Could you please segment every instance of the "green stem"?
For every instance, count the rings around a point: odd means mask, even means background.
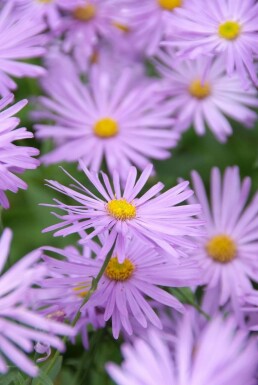
[[[202,309],[196,302],[191,300],[185,295],[183,291],[178,288],[174,288],[172,289],[176,292],[177,290],[180,294],[180,295],[185,301],[187,303],[194,307],[197,311],[205,317],[208,321],[211,320],[210,314],[209,316],[206,312],[205,313]]]
[[[100,270],[96,277],[97,278],[93,278],[90,289],[86,295],[81,305],[72,322],[70,325],[74,327],[80,318],[81,316],[81,310],[83,306],[87,303],[92,295],[97,289],[100,280],[104,274],[104,273],[111,258],[113,253],[113,249],[112,249],[109,254],[104,261]],[[56,350],[54,355],[49,365],[45,371],[46,374],[48,374],[54,366],[56,361],[60,354],[58,350]],[[66,335],[63,339],[63,342],[66,343],[68,338]],[[29,385],[33,382],[32,381],[27,384]],[[40,383],[37,384],[40,385]]]

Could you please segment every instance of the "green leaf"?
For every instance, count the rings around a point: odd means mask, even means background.
[[[17,376],[17,372],[12,371],[7,374],[3,376],[1,376],[0,383],[0,385],[6,385],[15,384],[15,380]]]
[[[52,380],[45,372],[41,370],[39,373],[39,375],[32,381],[32,385],[54,385]]]

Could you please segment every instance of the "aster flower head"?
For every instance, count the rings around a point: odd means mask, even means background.
[[[8,370],[7,360],[15,364],[20,370],[33,377],[38,374],[38,367],[26,356],[34,350],[34,343],[39,343],[51,346],[61,351],[64,351],[64,344],[56,335],[66,335],[70,336],[74,335],[74,331],[68,326],[43,317],[29,309],[29,302],[31,286],[37,283],[46,276],[46,268],[39,264],[37,264],[42,254],[41,250],[36,250],[23,258],[13,266],[4,274],[0,276],[0,373],[6,373]],[[10,230],[5,229],[0,239],[0,270],[2,271],[8,255],[12,234]]]
[[[13,143],[23,139],[32,138],[33,134],[29,132],[24,128],[17,128],[20,121],[14,115],[22,109],[27,104],[27,100],[21,101],[2,111],[8,105],[13,102],[14,96],[10,94],[0,100],[0,205],[5,208],[9,208],[9,203],[5,193],[8,190],[15,193],[20,189],[27,189],[27,184],[20,179],[16,174],[22,173],[27,169],[35,169],[39,163],[37,160],[32,157],[35,156],[39,153],[37,149],[31,147],[19,146]]]
[[[248,90],[244,90],[238,76],[234,75],[229,78],[225,72],[223,59],[219,58],[210,61],[200,58],[193,60],[184,60],[179,63],[174,61],[174,50],[159,51],[157,64],[157,68],[163,76],[165,80],[163,91],[166,96],[170,99],[171,112],[177,117],[177,126],[183,131],[187,129],[192,125],[198,135],[204,135],[206,131],[206,126],[210,129],[219,141],[225,142],[232,133],[232,128],[227,118],[232,118],[241,123],[248,128],[252,127],[257,118],[257,114],[250,108],[257,108],[258,104],[257,97],[257,90],[251,85]]]
[[[114,364],[107,364],[108,372],[117,385],[154,385],[158,384],[171,385],[225,385],[229,383],[239,385],[246,384],[250,385],[254,383],[257,367],[256,355],[257,351],[255,340],[249,339],[246,331],[237,330],[235,320],[231,318],[224,320],[219,316],[213,320],[196,336],[196,320],[188,313],[178,322],[173,345],[169,344],[161,333],[155,330],[150,330],[147,341],[137,337],[132,344],[123,344],[122,349],[124,359],[121,368]]]
[[[200,55],[216,56],[220,56],[224,62],[227,74],[231,76],[236,70],[240,76],[245,85],[249,76],[257,86],[257,75],[254,61],[258,54],[258,3],[254,0],[248,0],[243,2],[240,0],[215,0],[207,2],[204,0],[194,0],[186,4],[187,6],[179,10],[176,16],[171,23],[177,30],[178,39],[172,33],[171,41],[168,37],[163,44],[176,47],[182,56],[193,59]]]
[[[95,195],[83,185],[70,176],[76,182],[76,186],[67,187],[55,181],[47,181],[49,186],[75,200],[77,205],[68,205],[56,200],[56,204],[50,206],[66,211],[64,216],[56,215],[62,222],[43,230],[48,231],[56,230],[55,236],[64,236],[74,233],[79,233],[83,230],[93,230],[80,242],[85,243],[96,235],[108,232],[107,238],[99,256],[103,257],[114,247],[114,253],[118,255],[119,262],[123,262],[125,258],[125,247],[132,237],[141,238],[145,243],[162,249],[166,252],[176,257],[182,255],[182,249],[191,249],[196,246],[191,238],[202,235],[203,222],[194,218],[200,211],[200,205],[183,205],[177,206],[192,195],[192,191],[187,187],[189,182],[184,182],[170,189],[166,192],[160,193],[164,186],[159,182],[141,196],[137,197],[145,185],[152,171],[152,165],[147,166],[137,181],[137,168],[131,167],[128,174],[124,189],[122,190],[118,172],[113,173],[113,188],[106,174],[102,173],[103,183],[99,179],[98,174],[91,173],[82,162],[80,164],[86,176],[96,189],[99,196]]]
[[[208,201],[202,180],[197,172],[192,172],[192,179],[197,201],[201,204],[204,218],[206,222],[207,236],[203,237],[200,243],[200,247],[192,254],[198,257],[198,261],[203,270],[203,278],[204,282],[207,286],[207,293],[211,292],[213,301],[218,300],[218,304],[222,306],[230,303],[234,310],[238,312],[239,308],[242,304],[244,295],[253,293],[253,289],[251,280],[258,282],[258,262],[257,258],[258,242],[257,228],[258,224],[258,196],[257,192],[251,202],[247,204],[249,197],[251,182],[250,178],[246,177],[241,183],[238,167],[228,167],[223,176],[217,168],[213,168],[211,174],[211,202]]]
[[[36,19],[29,17],[23,18],[16,10],[12,1],[8,1],[0,10],[0,37],[1,41],[0,54],[0,94],[4,95],[10,91],[16,89],[16,84],[10,77],[37,77],[43,75],[46,71],[38,65],[23,62],[24,59],[30,59],[42,56],[45,52],[44,46],[46,42],[46,36],[42,34],[45,28],[45,24],[40,22]]]
[[[183,260],[176,264],[137,239],[133,239],[126,251],[126,257],[123,263],[119,263],[119,259],[117,255],[112,256],[98,285],[97,289],[91,296],[89,300],[83,307],[81,311],[96,309],[103,309],[105,322],[112,318],[112,328],[114,337],[118,338],[121,329],[131,336],[133,328],[138,326],[145,328],[151,324],[162,329],[162,324],[147,298],[153,299],[156,303],[160,303],[182,312],[185,307],[174,297],[158,286],[183,286],[199,284],[201,273],[197,264],[193,261]],[[96,277],[104,262],[99,256],[100,246],[95,259],[70,256],[68,251],[49,248],[50,251],[54,251],[66,258],[62,261],[52,258],[46,258],[46,262],[52,275],[50,279],[42,283],[43,287],[50,288],[57,296],[50,301],[68,310],[73,308],[76,302],[81,304],[83,299],[90,289],[92,278]],[[105,236],[102,243],[105,244]]]
[[[84,84],[80,79],[72,62],[67,58],[62,64],[64,68],[53,66],[48,76],[43,79],[43,88],[49,96],[38,98],[45,110],[34,113],[34,119],[47,119],[55,122],[51,124],[36,124],[37,137],[41,139],[51,138],[55,141],[56,147],[52,152],[42,157],[42,161],[49,164],[62,161],[73,162],[82,159],[89,168],[94,171],[99,171],[104,159],[111,174],[115,168],[124,179],[131,165],[135,165],[142,170],[149,162],[149,158],[164,159],[170,157],[170,149],[176,146],[180,135],[172,129],[174,120],[170,115],[170,109],[163,100],[159,93],[160,85],[158,81],[142,79],[129,68],[122,70],[119,76],[111,71],[103,70],[103,66],[97,67],[91,72],[89,85]]]

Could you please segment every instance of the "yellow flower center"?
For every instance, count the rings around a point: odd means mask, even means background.
[[[221,234],[221,235],[214,236],[214,237],[210,239],[206,245],[206,250],[209,256],[216,261],[222,263],[227,263],[231,261],[236,257],[237,249],[235,242],[228,236],[226,235]]]
[[[96,9],[94,5],[92,4],[88,4],[86,5],[81,7],[77,7],[74,12],[73,14],[75,18],[81,21],[88,21],[94,18],[96,14]]]
[[[157,0],[160,7],[164,9],[169,11],[173,11],[175,8],[183,6],[182,5],[183,0]]]
[[[54,0],[38,0],[38,2],[43,3],[50,3]]]
[[[218,30],[220,37],[221,37],[228,40],[234,40],[239,36],[241,29],[241,27],[239,23],[234,21],[226,21],[226,22],[219,25],[219,29]]]
[[[135,270],[135,266],[133,264],[130,260],[126,258],[123,263],[119,264],[117,257],[112,257],[108,264],[108,265],[105,271],[105,275],[111,280],[120,281],[125,281],[131,278],[132,275]]]
[[[91,285],[90,284],[86,284],[83,282],[78,284],[80,285],[78,286],[73,288],[73,289],[78,297],[84,298],[88,293],[88,292],[89,291],[84,289],[89,289]]]
[[[93,129],[95,135],[101,138],[109,138],[117,135],[119,131],[119,129],[118,125],[116,121],[110,118],[107,117],[97,121]]]
[[[136,217],[136,207],[132,204],[126,201],[126,199],[115,199],[110,201],[109,201],[107,205],[107,209],[108,213],[116,219],[119,220],[124,221],[130,219],[132,219]]]
[[[198,99],[203,99],[209,96],[211,92],[211,88],[209,84],[209,83],[206,82],[202,84],[200,80],[195,80],[190,84],[189,88],[189,91],[192,96]]]

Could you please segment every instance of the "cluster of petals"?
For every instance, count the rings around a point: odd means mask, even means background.
[[[168,306],[180,312],[184,312],[184,306],[172,295],[158,286],[178,287],[191,286],[201,283],[201,272],[197,263],[193,260],[184,259],[177,263],[163,255],[158,253],[154,248],[148,247],[138,239],[133,239],[126,251],[126,260],[119,265],[117,255],[113,256],[108,264],[95,292],[90,297],[88,301],[82,308],[82,318],[93,309],[98,309],[98,314],[104,314],[104,321],[112,320],[113,337],[118,338],[121,329],[131,336],[135,328],[139,327],[146,328],[151,324],[161,330],[162,324],[147,298],[151,298],[156,303]],[[90,246],[83,257],[70,248],[63,250],[48,247],[45,252],[53,252],[62,258],[62,260],[49,257],[44,257],[51,277],[41,283],[44,300],[42,304],[46,306],[58,306],[58,309],[66,314],[74,313],[78,311],[83,299],[90,290],[92,283],[92,279],[96,278],[104,262],[99,256],[102,247],[91,242],[93,251]],[[105,238],[101,237],[104,245]]]
[[[34,169],[38,166],[39,162],[34,156],[38,155],[39,151],[33,147],[19,146],[13,143],[23,139],[32,138],[33,134],[24,128],[17,128],[20,120],[14,116],[17,113],[27,104],[27,100],[23,100],[5,109],[9,104],[13,102],[14,97],[11,93],[0,100],[0,205],[5,208],[9,208],[9,203],[5,192],[8,190],[16,193],[20,189],[26,189],[28,185],[16,175],[22,173],[27,169]]]
[[[114,171],[112,185],[107,175],[102,173],[103,183],[99,178],[98,174],[89,171],[81,161],[81,168],[98,193],[98,197],[79,182],[70,176],[75,181],[76,186],[67,187],[55,181],[47,181],[49,186],[74,200],[77,204],[72,206],[55,199],[56,204],[46,205],[65,211],[64,215],[55,214],[61,221],[43,231],[55,231],[54,236],[66,236],[73,233],[79,233],[84,230],[92,231],[82,239],[80,243],[86,243],[95,236],[107,232],[107,237],[99,257],[105,256],[113,248],[118,257],[120,262],[124,262],[126,246],[133,236],[141,239],[147,244],[162,250],[174,257],[186,256],[188,251],[195,247],[195,238],[203,234],[203,221],[195,218],[200,212],[200,204],[190,204],[178,205],[192,196],[193,192],[188,187],[189,182],[183,182],[163,193],[160,193],[164,186],[160,181],[138,198],[138,194],[142,191],[152,172],[153,166],[148,164],[137,181],[137,171],[135,167],[130,168],[123,191],[118,173]]]
[[[155,330],[150,330],[146,339],[139,337],[134,339],[133,344],[127,343],[122,346],[124,360],[121,367],[111,363],[106,366],[108,372],[117,385],[154,385],[158,384],[171,385],[225,385],[229,383],[238,385],[255,383],[257,367],[256,356],[256,340],[248,337],[248,332],[238,329],[234,319],[230,317],[225,320],[220,316],[216,317],[200,330],[200,321],[189,312],[177,323],[175,334],[170,336],[166,335]]]
[[[239,170],[237,166],[226,168],[223,176],[217,168],[213,168],[211,172],[210,203],[200,176],[196,171],[192,172],[193,187],[195,192],[195,198],[191,199],[191,203],[200,203],[202,208],[202,217],[205,221],[206,225],[207,235],[198,239],[199,247],[193,252],[193,256],[197,258],[203,272],[203,280],[207,287],[206,294],[209,299],[221,306],[225,305],[230,302],[231,308],[239,313],[240,308],[245,302],[245,298],[254,295],[254,291],[252,282],[258,282],[258,262],[257,258],[258,238],[257,230],[258,222],[258,196],[257,192],[250,202],[249,197],[251,186],[251,179],[247,176],[242,182],[239,174]]]
[[[35,342],[51,346],[63,352],[65,347],[58,335],[74,336],[74,330],[68,326],[52,320],[48,318],[43,317],[30,309],[30,291],[32,286],[39,283],[46,275],[47,271],[46,267],[38,263],[42,254],[42,250],[37,250],[24,257],[14,265],[5,273],[0,276],[0,373],[6,373],[9,369],[8,361],[10,361],[22,371],[33,377],[38,374],[38,367],[26,355],[33,352]],[[9,229],[5,229],[0,239],[0,271],[2,271],[8,256],[12,234]]]

